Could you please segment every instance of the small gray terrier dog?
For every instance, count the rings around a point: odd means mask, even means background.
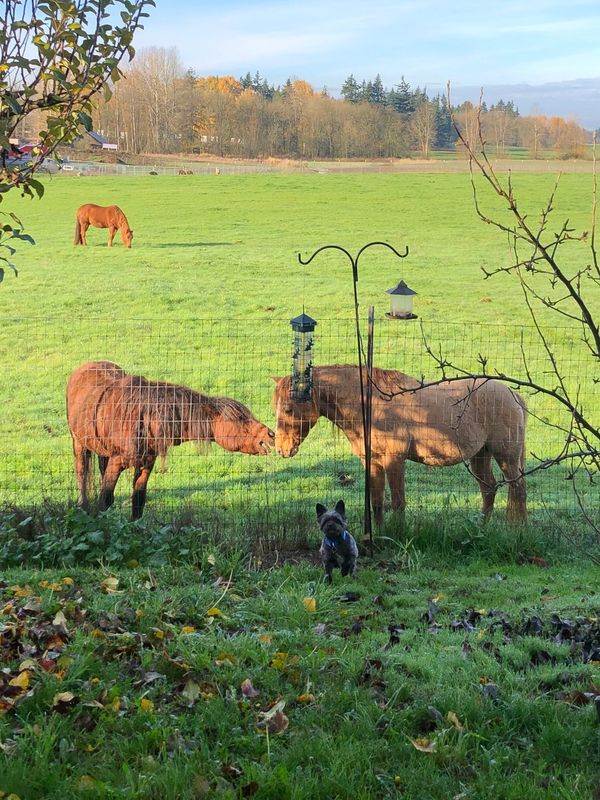
[[[345,514],[345,505],[342,499],[336,503],[335,509],[331,511],[321,504],[316,504],[316,511],[319,526],[323,535],[323,539],[320,550],[321,559],[325,570],[325,583],[332,583],[332,572],[334,568],[340,567],[340,558],[342,576],[353,575],[358,555],[358,548],[355,540],[352,535],[348,532]]]

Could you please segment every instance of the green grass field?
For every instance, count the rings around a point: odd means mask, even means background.
[[[322,421],[293,460],[250,458],[213,449],[203,456],[188,444],[174,449],[166,473],[152,475],[144,521],[128,523],[128,476],[122,476],[115,510],[97,517],[72,508],[75,490],[63,392],[70,370],[87,359],[110,358],[127,369],[244,400],[263,421],[273,424],[270,377],[290,371],[290,318],[305,309],[318,320],[315,363],[355,361],[350,265],[332,254],[302,270],[295,256],[334,242],[354,251],[372,239],[410,247],[410,257],[402,263],[383,251],[364,254],[359,281],[362,314],[372,302],[377,308],[375,362],[417,374],[436,374],[423,351],[420,323],[388,322],[386,290],[402,277],[419,293],[417,310],[429,342],[465,365],[485,353],[499,369],[521,369],[521,347],[534,374],[544,376],[547,360],[530,329],[518,288],[505,278],[485,282],[479,270],[511,262],[507,243],[475,218],[467,175],[314,175],[51,179],[42,202],[9,201],[37,242],[18,251],[19,277],[4,279],[0,350],[5,378],[0,387],[0,567],[0,797],[23,800],[63,797],[156,800],[251,797],[274,800],[405,798],[409,800],[587,800],[598,795],[598,719],[593,698],[600,693],[597,569],[586,556],[598,551],[577,510],[564,472],[542,473],[529,481],[531,524],[510,530],[498,514],[484,530],[477,523],[478,492],[463,469],[429,470],[409,464],[407,525],[400,538],[391,514],[374,559],[362,555],[356,577],[322,584],[313,503],[346,498],[353,530],[360,530],[362,474],[346,443]],[[91,231],[88,249],[72,247],[75,209],[84,202],[122,205],[135,232],[134,249],[106,248],[106,232]],[[566,174],[555,206],[578,229],[589,229],[590,178]],[[556,448],[559,440],[538,417],[561,421],[552,405],[530,397],[529,461]],[[549,332],[571,384],[593,376],[573,329]],[[515,186],[531,214],[539,211],[554,183],[551,175],[515,177]],[[569,268],[586,263],[586,249],[574,243]],[[581,398],[597,405],[597,389],[587,388]]]
[[[498,369],[523,374],[522,347],[533,375],[544,378],[548,360],[529,325],[518,285],[503,276],[486,282],[480,270],[510,263],[511,254],[503,238],[475,217],[467,175],[438,174],[289,176],[278,174],[245,176],[102,178],[53,177],[41,202],[10,200],[8,206],[23,218],[37,245],[18,249],[19,278],[7,277],[2,287],[3,313],[0,352],[7,377],[0,390],[4,412],[0,421],[0,499],[11,505],[63,504],[74,499],[70,443],[64,412],[64,389],[70,370],[86,360],[107,358],[150,377],[182,382],[209,393],[228,393],[247,403],[260,418],[273,425],[270,375],[287,374],[291,365],[290,318],[305,309],[318,320],[315,363],[356,362],[350,264],[339,254],[326,254],[305,269],[297,264],[297,252],[307,255],[325,243],[338,243],[355,252],[369,240],[384,240],[411,253],[403,262],[381,248],[363,254],[359,286],[363,317],[372,302],[377,311],[375,363],[419,375],[435,376],[434,363],[424,354],[420,322],[403,324],[384,319],[389,302],[385,291],[402,277],[418,292],[417,310],[430,344],[465,366],[475,366],[478,354],[485,354]],[[361,471],[346,445],[323,421],[294,460],[263,459],[227,454],[215,447],[208,456],[197,456],[191,445],[173,449],[167,474],[152,476],[148,510],[188,508],[225,527],[264,508],[275,509],[268,526],[284,533],[294,515],[341,491],[359,511]],[[410,506],[418,511],[479,505],[475,483],[463,468],[431,470],[409,465]],[[135,233],[132,251],[117,244],[109,251],[105,231],[91,230],[88,248],[72,246],[76,207],[86,201],[122,206]],[[557,221],[568,216],[575,229],[589,229],[590,177],[565,174],[555,206]],[[559,421],[554,408],[542,398],[530,400],[529,453],[544,457],[556,451],[561,437],[536,418]],[[530,479],[531,508],[552,510],[574,503],[561,471]],[[549,330],[571,385],[590,375],[576,330]],[[537,213],[554,185],[552,175],[520,175],[514,183],[524,209]],[[574,243],[568,258],[569,269],[586,263],[587,249]],[[583,381],[581,392],[585,405],[597,401],[597,387]],[[117,505],[127,508],[129,491],[123,475]],[[506,213],[485,197],[484,208]]]

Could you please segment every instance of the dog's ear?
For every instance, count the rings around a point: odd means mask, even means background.
[[[336,513],[340,514],[341,516],[345,518],[345,505],[344,501],[340,499],[336,504],[335,509]]]
[[[316,508],[317,518],[318,518],[327,511],[326,507],[323,505],[319,503],[316,504]]]

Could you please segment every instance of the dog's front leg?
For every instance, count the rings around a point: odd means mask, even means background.
[[[325,572],[325,576],[324,580],[326,584],[332,584],[332,575],[333,569],[339,566],[338,563],[337,558],[333,557],[329,557],[324,563]]]
[[[348,575],[352,576],[354,574],[356,562],[356,558],[353,556],[344,559],[342,563],[341,571],[341,575],[344,577]]]

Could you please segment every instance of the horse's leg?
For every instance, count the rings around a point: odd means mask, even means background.
[[[117,229],[113,226],[109,226],[109,232],[108,247],[112,247],[115,234]]]
[[[379,527],[383,526],[384,516],[385,472],[382,465],[371,463],[370,490],[371,504],[376,525]]]
[[[80,229],[81,237],[81,241],[83,245],[87,246],[87,242],[86,235],[90,223],[85,221],[83,221],[80,226],[81,230]]]
[[[487,521],[493,509],[497,490],[497,485],[491,465],[491,454],[485,445],[470,460],[470,465],[471,471],[478,482],[482,498],[482,506],[481,517],[483,522]]]
[[[109,458],[104,475],[102,479],[99,501],[99,510],[103,511],[109,508],[114,503],[114,490],[119,477],[125,466],[118,457]]]
[[[89,509],[88,490],[88,481],[91,459],[91,452],[73,440],[73,449],[75,461],[75,471],[79,489],[78,506],[87,511]]]
[[[501,456],[495,456],[499,466],[508,484],[507,520],[511,523],[523,522],[527,519],[526,496],[526,486],[521,463],[521,452],[514,454]]]
[[[107,468],[109,460],[109,456],[98,456],[98,461],[101,480],[103,478]]]
[[[396,459],[387,463],[385,468],[391,495],[392,509],[396,511],[404,512],[406,504],[405,495],[405,464],[404,460]]]
[[[109,460],[109,456],[98,456],[99,475],[100,479],[100,484],[102,484]]]
[[[135,467],[133,482],[132,507],[132,520],[141,518],[146,500],[146,491],[147,483],[155,463],[155,458],[148,457],[143,465]]]

